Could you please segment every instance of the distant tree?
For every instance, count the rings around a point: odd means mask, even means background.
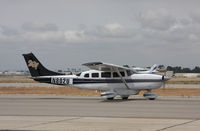
[[[174,68],[171,66],[167,66],[167,70],[170,71],[174,71]]]
[[[166,67],[163,65],[159,65],[158,68],[160,69],[164,69]]]
[[[194,73],[200,73],[200,67],[196,66],[194,67],[196,68],[192,69],[193,74]]]
[[[175,73],[200,73],[200,67],[199,66],[195,66],[195,67],[196,68],[192,69],[185,67],[187,68],[183,68],[180,66],[173,67],[171,66],[167,66],[167,70],[169,71],[173,71]]]
[[[184,73],[191,73],[192,72],[190,68],[183,68],[181,72]]]
[[[178,66],[174,67],[174,73],[182,73],[182,68],[183,67]]]

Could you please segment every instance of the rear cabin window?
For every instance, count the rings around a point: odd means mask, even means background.
[[[111,72],[102,72],[101,75],[101,77],[106,78],[110,78],[111,76]]]
[[[76,73],[76,76],[80,76],[81,74],[82,73],[78,73],[77,75]]]
[[[113,77],[119,77],[118,73],[117,72],[113,72]],[[122,76],[123,78],[125,75],[125,73],[124,72],[120,72],[120,73]]]
[[[88,73],[83,76],[88,78],[89,76],[89,74]]]
[[[92,77],[95,78],[99,77],[99,73],[92,73]]]

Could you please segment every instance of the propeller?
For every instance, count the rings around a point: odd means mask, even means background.
[[[157,70],[160,72],[164,73],[162,77],[162,81],[163,83],[162,86],[164,91],[165,89],[165,88],[166,82],[165,84],[166,80],[170,79],[168,77],[167,75],[166,77],[166,73],[167,71],[163,65],[160,65],[159,69]]]
[[[166,76],[166,71],[162,77],[163,85],[163,90],[165,90],[166,81],[170,79],[170,77]]]
[[[166,86],[165,79],[165,75],[162,76],[163,85],[161,86],[163,86],[163,90],[165,90],[165,84]]]

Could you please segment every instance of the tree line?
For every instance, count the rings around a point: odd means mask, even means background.
[[[199,66],[195,66],[193,69],[187,68],[183,68],[180,66],[173,67],[171,66],[167,66],[166,70],[167,68],[167,71],[173,71],[175,73],[200,73],[200,67]]]

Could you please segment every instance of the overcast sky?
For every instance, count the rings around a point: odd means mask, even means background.
[[[154,63],[174,66],[178,65],[188,67],[200,66],[200,4],[200,0],[0,0],[0,71],[7,70],[12,70],[27,69],[25,63],[21,54],[32,51],[44,65],[53,70],[60,69],[65,69],[74,67],[78,68],[83,66],[80,65],[87,62],[99,61],[122,65],[126,64],[144,67],[153,65]]]

